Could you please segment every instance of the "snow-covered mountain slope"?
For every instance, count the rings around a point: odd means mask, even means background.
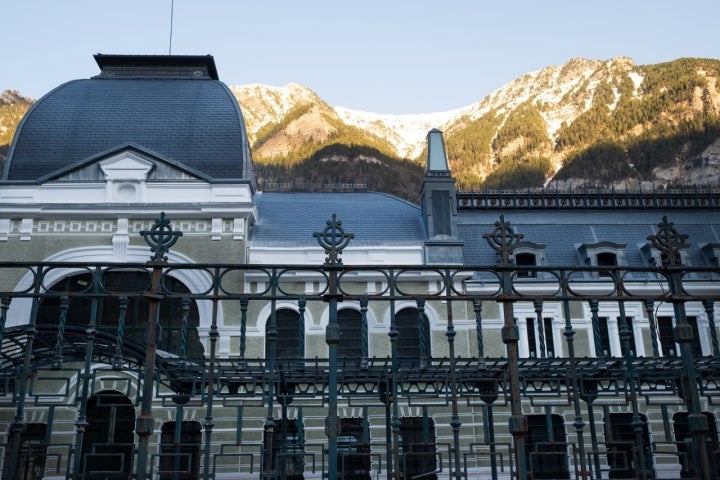
[[[454,122],[463,115],[472,111],[470,107],[443,112],[426,114],[386,115],[345,108],[341,106],[335,106],[335,110],[341,119],[346,123],[371,132],[387,140],[395,146],[399,156],[406,158],[414,158],[418,156],[424,146],[427,133],[434,128],[442,130]]]
[[[451,111],[422,114],[391,115],[368,112],[339,106],[331,107],[344,123],[355,126],[385,139],[396,147],[399,157],[414,158],[422,151],[428,131],[434,128],[445,130],[456,124],[464,117],[474,120],[492,110],[505,113],[527,102],[538,102],[547,107],[542,111],[551,139],[564,122],[570,123],[591,105],[592,94],[598,83],[604,80],[610,70],[624,70],[634,79],[636,90],[643,78],[636,70],[632,61],[624,56],[609,61],[591,60],[576,58],[561,66],[550,66],[527,74],[501,87],[476,103]],[[324,103],[311,89],[295,83],[291,83],[283,87],[268,86],[258,84],[230,87],[241,105],[251,140],[264,125],[274,122],[299,105],[317,102]],[[576,97],[570,102],[563,100],[576,91]]]

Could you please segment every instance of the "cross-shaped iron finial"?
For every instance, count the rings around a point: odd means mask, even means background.
[[[510,255],[516,246],[517,242],[523,238],[523,234],[514,233],[510,226],[510,222],[505,222],[504,215],[501,215],[499,221],[495,221],[495,228],[491,234],[484,234],[483,237],[497,253],[499,263],[510,263]]]
[[[663,266],[672,265],[677,265],[681,264],[680,250],[689,246],[686,242],[688,235],[679,233],[672,222],[668,222],[666,216],[663,216],[662,221],[658,226],[659,230],[657,234],[646,237],[659,252],[660,250]]]
[[[332,219],[327,221],[327,225],[323,231],[314,233],[313,237],[317,238],[319,245],[323,247],[327,256],[325,260],[325,264],[341,264],[342,262],[340,255],[345,247],[349,244],[350,240],[354,238],[354,234],[350,233],[346,233],[342,227],[342,222],[336,219],[336,214],[332,214]]]
[[[154,224],[149,231],[142,230],[140,234],[151,248],[151,251],[155,253],[151,258],[152,261],[167,261],[166,252],[175,244],[178,239],[184,233],[173,231],[170,225],[170,220],[165,217],[165,213],[161,212],[160,218],[156,219]]]

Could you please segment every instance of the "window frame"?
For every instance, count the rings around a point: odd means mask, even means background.
[[[564,421],[561,415],[548,413],[527,415],[527,421],[528,429],[526,439],[526,462],[528,475],[532,474],[532,479],[547,479],[570,478],[570,470],[567,460],[567,436]],[[542,450],[532,450],[539,445],[543,446],[546,455],[542,454]],[[549,422],[552,430],[548,430]],[[532,468],[537,465],[538,469]]]
[[[368,354],[367,349],[367,339],[363,340],[363,331],[367,332],[366,320],[360,311],[351,307],[343,307],[337,310],[337,321],[340,328],[340,341],[337,352],[339,360],[351,360],[367,358]]]
[[[300,324],[302,320],[300,313],[293,308],[283,306],[275,309],[275,326],[277,330],[277,335],[275,338],[275,357],[276,361],[285,360],[298,360],[304,357],[303,353],[305,337],[300,335],[301,331]],[[265,326],[265,358],[269,358],[270,354],[269,348],[271,343],[267,341],[268,331],[271,325],[271,319],[269,318]]]
[[[518,267],[527,266],[542,266],[547,265],[546,250],[546,245],[527,241],[520,241],[515,246],[512,252],[513,263]],[[515,274],[515,278],[520,279],[535,279],[542,276],[542,272],[530,270],[525,271],[518,269]],[[522,258],[527,259],[533,258],[533,263],[521,263],[517,260]]]
[[[623,266],[627,265],[625,252],[627,245],[608,241],[600,241],[602,242],[578,244],[576,248],[582,264],[592,267],[598,267]],[[610,273],[599,269],[596,271],[591,272],[590,276],[594,278],[604,278],[611,277]],[[599,263],[601,258],[611,258],[607,255],[614,255],[615,261],[613,265]]]

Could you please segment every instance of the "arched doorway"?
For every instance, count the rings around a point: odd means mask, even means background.
[[[87,480],[95,479],[114,480],[127,479],[131,475],[133,462],[135,415],[133,404],[125,395],[113,390],[105,390],[92,395],[87,401],[87,426],[83,435],[82,452],[79,459],[83,476]]]

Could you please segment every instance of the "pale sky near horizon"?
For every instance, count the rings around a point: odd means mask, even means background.
[[[229,85],[265,84],[280,87],[292,81],[307,86],[331,105],[387,114],[434,113],[470,105],[523,74],[552,65],[561,65],[574,57],[605,60],[619,56],[631,57],[639,66],[687,57],[720,58],[720,43],[717,38],[720,4],[717,0],[492,0],[366,0],[351,2],[336,0],[0,0],[0,59],[0,90],[13,89],[28,97],[38,98],[63,82],[98,74],[93,54],[213,54],[221,81]]]

